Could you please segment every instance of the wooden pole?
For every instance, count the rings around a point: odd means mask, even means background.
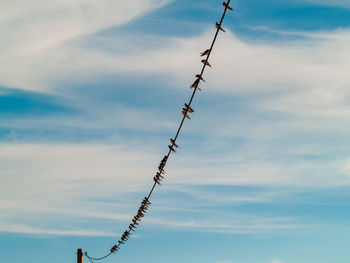
[[[78,250],[77,248],[77,263],[83,263],[83,251],[80,247]]]

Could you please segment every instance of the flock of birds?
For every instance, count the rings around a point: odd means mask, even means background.
[[[182,120],[175,137],[170,139],[170,143],[168,146],[169,150],[168,154],[164,156],[160,163],[156,174],[153,178],[154,183],[149,195],[144,198],[136,214],[133,218],[128,228],[122,235],[119,241],[111,248],[109,253],[105,256],[100,258],[96,258],[90,257],[85,251],[85,255],[90,261],[95,260],[101,260],[107,257],[116,252],[120,249],[120,246],[126,243],[130,236],[135,230],[145,215],[151,204],[150,198],[156,185],[161,185],[161,183],[164,178],[165,171],[164,170],[169,157],[172,152],[176,152],[176,148],[179,147],[176,142],[178,136],[184,122],[185,118],[191,119],[189,115],[195,111],[191,106],[192,101],[197,90],[202,90],[199,86],[201,81],[205,82],[202,76],[204,72],[206,66],[211,67],[211,65],[208,60],[211,53],[219,31],[226,32],[221,26],[226,13],[227,9],[232,10],[234,9],[229,5],[231,0],[226,1],[222,2],[225,9],[220,22],[216,22],[216,28],[217,30],[211,46],[209,49],[207,49],[200,54],[201,56],[206,58],[200,61],[204,64],[203,65],[201,73],[196,75],[196,79],[190,87],[194,90],[190,99],[189,103],[185,103],[182,112],[183,116]]]

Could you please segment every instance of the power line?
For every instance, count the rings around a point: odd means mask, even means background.
[[[171,144],[168,145],[169,149],[168,154],[164,156],[159,165],[158,170],[156,174],[153,178],[154,182],[152,187],[148,195],[143,200],[137,212],[129,226],[127,230],[123,234],[119,241],[111,248],[109,253],[102,257],[98,258],[90,257],[86,251],[84,254],[91,262],[95,261],[102,260],[108,257],[119,250],[121,245],[126,243],[132,232],[134,232],[137,227],[147,211],[150,205],[151,205],[150,198],[157,184],[160,185],[165,173],[164,169],[170,156],[172,152],[176,152],[175,148],[179,147],[176,142],[186,118],[191,119],[188,115],[194,112],[194,111],[191,107],[192,102],[197,91],[197,90],[201,90],[199,86],[200,81],[204,81],[202,77],[206,67],[208,66],[211,67],[209,60],[212,51],[218,35],[219,31],[226,32],[221,26],[226,15],[227,9],[233,10],[229,5],[231,0],[222,3],[225,8],[221,18],[220,23],[216,22],[216,32],[213,40],[209,49],[205,50],[201,55],[207,57],[201,61],[203,64],[200,74],[196,75],[196,80],[190,87],[194,89],[188,103],[185,103],[182,112],[183,116],[175,136],[173,139],[170,139]]]

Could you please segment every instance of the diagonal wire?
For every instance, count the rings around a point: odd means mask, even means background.
[[[109,253],[102,257],[98,258],[90,257],[87,252],[84,253],[85,257],[87,257],[91,262],[105,259],[114,253],[117,252],[122,244],[125,244],[129,237],[143,217],[150,204],[149,200],[157,184],[161,185],[160,184],[163,177],[164,172],[164,168],[172,152],[176,152],[174,147],[177,147],[176,141],[179,135],[183,125],[186,118],[190,119],[188,114],[193,112],[191,105],[197,90],[197,89],[201,89],[198,86],[205,70],[206,66],[210,66],[208,61],[212,51],[218,35],[219,31],[222,30],[221,26],[226,14],[228,8],[232,10],[229,6],[231,0],[228,0],[227,3],[225,1],[223,4],[225,8],[220,21],[216,26],[217,29],[213,40],[210,47],[207,51],[207,55],[205,60],[202,60],[203,66],[199,75],[197,75],[197,81],[192,86],[194,89],[190,98],[188,102],[183,110],[183,116],[175,136],[171,141],[167,155],[165,155],[158,168],[158,172],[154,178],[154,182],[152,187],[147,197],[144,198],[138,211],[132,222],[129,226],[129,230],[125,231],[122,236],[118,243],[111,248]]]

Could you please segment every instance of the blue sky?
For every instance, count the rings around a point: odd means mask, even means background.
[[[4,263],[75,262],[75,252],[80,246],[92,256],[102,256],[119,238],[138,208],[139,203],[152,185],[152,178],[159,161],[166,152],[169,138],[174,135],[181,117],[181,107],[191,94],[189,87],[201,67],[199,53],[208,48],[222,11],[221,1],[149,0],[52,1],[46,2],[31,0],[25,2],[4,0],[0,12],[0,155],[0,256]],[[207,81],[193,103],[194,113],[191,121],[186,121],[179,140],[180,150],[170,159],[164,184],[153,194],[151,210],[136,233],[121,251],[103,262],[123,262],[280,263],[345,263],[349,262],[350,147],[348,120],[350,116],[350,54],[350,5],[349,1],[289,0],[245,1],[237,0],[230,3],[236,10],[228,14],[224,22],[225,34],[220,34],[211,58],[212,68],[206,71],[204,77]]]

